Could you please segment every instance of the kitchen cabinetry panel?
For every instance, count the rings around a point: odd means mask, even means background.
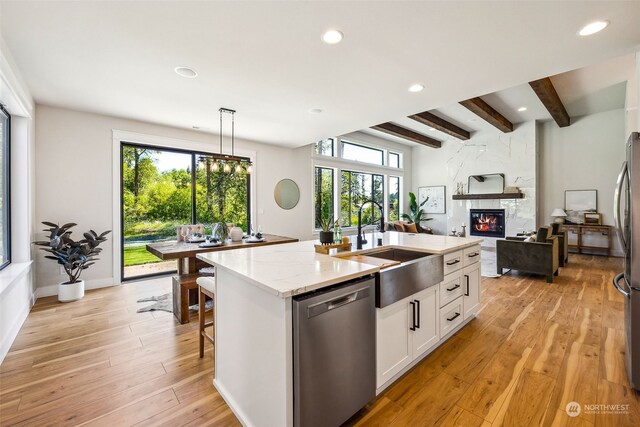
[[[381,309],[377,309],[376,324],[377,322],[376,335],[377,356],[376,367],[377,376],[376,381],[377,387],[379,387],[399,372],[411,362],[412,358],[412,348],[410,340],[409,330],[412,313],[410,309],[409,299],[407,298]]]
[[[416,324],[415,331],[412,331],[412,338],[413,360],[435,344],[436,344],[439,338],[438,317],[439,309],[437,293],[437,287],[434,286],[418,293],[411,299],[416,303]]]
[[[463,250],[463,267],[471,265],[479,261],[481,256],[481,250],[480,245],[474,245],[474,246],[467,248]]]
[[[462,279],[458,272],[445,276],[443,282],[440,283],[440,308],[446,305],[457,298],[463,295],[464,289]]]
[[[440,309],[440,336],[444,337],[455,328],[464,320],[463,307],[463,297],[459,297],[459,298]]]
[[[480,306],[480,284],[481,280],[480,273],[480,264],[478,263],[462,269],[462,283],[464,290],[463,300],[464,312],[464,319],[466,319],[477,314]]]
[[[463,250],[452,252],[444,255],[444,274],[445,276],[458,270],[462,267],[463,263]]]

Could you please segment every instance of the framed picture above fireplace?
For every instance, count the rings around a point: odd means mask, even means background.
[[[418,195],[419,205],[422,205],[423,201],[428,200],[424,205],[424,212],[427,214],[442,214],[446,213],[446,188],[443,184],[442,186],[427,186],[418,188]]]

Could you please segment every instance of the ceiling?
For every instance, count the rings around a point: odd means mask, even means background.
[[[576,117],[625,108],[627,81],[635,78],[636,64],[635,54],[629,54],[590,66],[552,76],[551,80],[570,117]],[[517,86],[481,96],[487,103],[514,124],[532,121],[549,121],[554,120],[527,82]],[[492,125],[480,118],[457,102],[430,111],[440,117],[470,132],[485,130],[497,131]],[[394,123],[444,142],[448,140],[461,141],[456,138],[405,117],[391,118]],[[362,132],[411,146],[418,146],[418,144],[370,129],[363,129]],[[527,111],[517,111],[521,107],[525,107]]]
[[[218,107],[235,108],[237,137],[286,146],[302,146],[324,137],[341,134],[511,87],[504,99],[518,99],[521,83],[599,63],[640,50],[639,2],[540,2],[532,1],[486,2],[305,1],[205,2],[164,1],[152,2],[122,2],[0,1],[0,32],[33,96],[40,103],[187,128],[198,126],[205,131],[218,132]],[[611,25],[600,33],[586,38],[575,35],[583,25],[597,19],[610,19]],[[339,45],[325,45],[319,37],[328,28],[339,28],[346,36]],[[200,75],[195,79],[184,79],[172,71],[178,66],[193,67]],[[406,88],[415,83],[425,84],[425,91],[410,94]],[[308,113],[313,108],[323,109],[321,114]],[[582,108],[578,97],[574,108]]]

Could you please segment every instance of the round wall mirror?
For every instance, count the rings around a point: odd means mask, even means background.
[[[298,185],[294,181],[290,179],[283,179],[276,184],[274,192],[274,196],[275,200],[279,207],[288,210],[294,208],[298,204],[300,197],[300,193]]]

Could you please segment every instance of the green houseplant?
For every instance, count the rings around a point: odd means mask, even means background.
[[[84,297],[84,281],[80,279],[81,274],[98,260],[98,256],[102,250],[98,246],[107,240],[105,236],[111,231],[109,230],[99,234],[92,230],[83,234],[84,238],[75,242],[71,237],[71,228],[78,224],[68,223],[61,226],[51,222],[42,221],[44,225],[51,227],[43,230],[49,233],[48,240],[34,242],[35,245],[42,246],[41,250],[50,253],[44,257],[53,260],[64,268],[69,280],[58,285],[58,299],[62,302],[73,301]]]
[[[428,221],[433,218],[423,218],[424,212],[423,206],[425,205],[429,198],[427,196],[422,203],[418,204],[416,196],[413,192],[409,192],[409,213],[403,213],[402,217],[411,223],[415,223],[417,228],[418,232],[424,231],[420,224],[421,221]]]
[[[333,224],[333,216],[328,217],[326,216],[322,216],[319,221],[319,223],[321,230],[319,233],[319,237],[320,243],[325,244],[329,244],[333,243],[333,231],[330,230]]]

